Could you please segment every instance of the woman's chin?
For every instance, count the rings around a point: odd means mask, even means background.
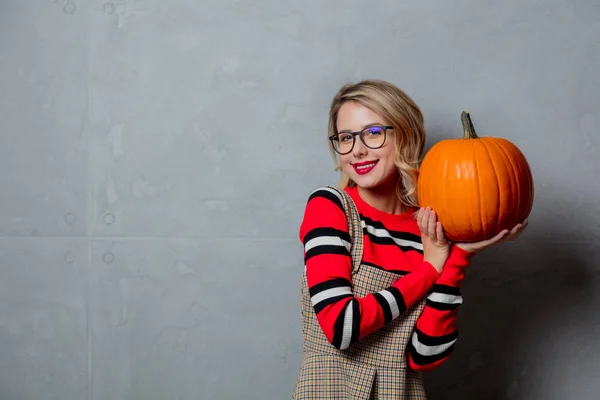
[[[374,176],[363,175],[353,174],[355,175],[353,179],[352,179],[356,184],[358,186],[365,189],[371,189],[377,187],[381,181]]]
[[[362,188],[371,190],[375,189],[380,190],[389,190],[395,192],[396,184],[398,179],[395,174],[391,174],[387,177],[383,176],[373,172],[363,175],[355,173],[349,175],[350,179],[358,186]]]

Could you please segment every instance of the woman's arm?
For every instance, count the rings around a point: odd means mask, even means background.
[[[457,246],[453,246],[450,256],[439,278],[434,285],[426,300],[426,305],[421,315],[417,321],[416,326],[407,348],[409,366],[415,371],[427,371],[437,367],[448,359],[451,355],[458,337],[457,321],[458,309],[463,301],[460,289],[465,273],[465,268],[469,265],[472,254],[463,250]]]
[[[400,278],[388,288],[361,298],[355,297],[351,289],[351,277],[352,265],[350,251],[350,239],[346,217],[340,199],[327,188],[320,188],[312,193],[307,203],[299,235],[304,247],[307,281],[313,307],[320,325],[329,342],[339,349],[344,350],[357,341],[397,318],[430,290],[440,274],[430,263],[424,262],[414,271]]]

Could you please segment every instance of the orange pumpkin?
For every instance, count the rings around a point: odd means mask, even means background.
[[[464,138],[441,140],[429,150],[421,163],[417,191],[420,207],[430,207],[435,211],[448,239],[454,242],[470,242],[491,238],[503,230],[510,229],[529,216],[533,205],[534,191],[533,179],[529,164],[520,150],[512,143],[504,138],[494,137],[479,137],[476,133],[468,112],[463,112],[461,118],[464,131]]]

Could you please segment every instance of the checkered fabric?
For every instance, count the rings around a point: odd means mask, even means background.
[[[377,331],[359,341],[346,350],[340,351],[329,342],[321,329],[312,306],[306,280],[306,273],[303,273],[301,285],[301,303],[303,346],[303,358],[293,397],[298,400],[319,399],[342,399],[353,400],[386,399],[427,400],[421,374],[409,369],[406,358],[406,348],[417,320],[425,305],[425,298],[416,303],[398,318]],[[345,191],[329,186],[340,195],[349,223],[349,231],[352,239],[351,253],[353,265],[352,278],[354,296],[359,297],[388,288],[399,278],[395,274],[362,264],[363,236],[359,215],[352,199]]]

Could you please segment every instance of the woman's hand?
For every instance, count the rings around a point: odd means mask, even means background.
[[[477,253],[483,250],[504,242],[509,241],[514,241],[525,229],[528,224],[527,219],[523,223],[519,223],[509,231],[507,229],[501,232],[492,238],[476,242],[466,243],[456,243],[455,245],[466,251],[470,253]]]
[[[429,208],[424,209],[420,209],[417,215],[417,223],[420,230],[424,253],[423,260],[430,263],[440,274],[449,256],[449,249],[450,245],[445,236],[443,230],[441,223],[437,219],[435,212]]]

